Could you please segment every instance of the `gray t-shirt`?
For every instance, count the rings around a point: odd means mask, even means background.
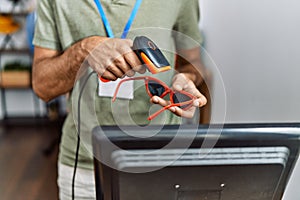
[[[136,36],[140,35],[144,35],[150,38],[163,49],[171,65],[174,66],[174,52],[178,49],[185,49],[193,47],[193,42],[200,44],[202,39],[198,26],[199,16],[199,9],[198,0],[144,0],[141,5],[132,25],[128,38],[132,39]],[[106,33],[98,11],[93,0],[82,0],[78,1],[68,0],[39,0],[38,15],[35,32],[34,41],[35,46],[52,49],[62,52],[78,41],[86,37],[97,35],[106,36]],[[80,132],[82,139],[79,155],[79,161],[78,166],[82,168],[92,169],[93,165],[93,157],[90,143],[91,132],[94,127],[100,125],[149,124],[147,118],[149,115],[149,110],[153,112],[152,106],[149,101],[149,97],[145,90],[144,82],[140,81],[135,81],[134,86],[134,100],[119,99],[113,104],[110,97],[100,97],[97,95],[98,83],[97,75],[92,75],[89,79],[85,87],[80,104],[80,110],[81,124]],[[61,163],[71,166],[73,166],[74,162],[77,137],[78,102],[79,90],[83,81],[79,80],[74,86],[70,103],[69,112],[64,124],[61,142],[59,159]],[[120,36],[127,21],[135,2],[132,0],[101,0],[102,5],[109,22],[116,37]],[[152,123],[176,124],[180,123],[180,119],[168,111],[151,122]],[[170,85],[174,70],[155,75],[155,77]]]

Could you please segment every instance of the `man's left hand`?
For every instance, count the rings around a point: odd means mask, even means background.
[[[206,97],[202,94],[200,92],[196,87],[193,81],[189,78],[189,74],[184,73],[180,73],[175,75],[172,81],[172,89],[176,91],[181,91],[183,90],[193,95],[197,98],[193,102],[193,106],[186,110],[184,110],[176,106],[172,107],[169,108],[169,110],[180,117],[191,118],[193,117],[196,109],[196,107],[200,107],[204,106],[207,102],[207,101]],[[153,103],[158,104],[164,107],[172,103],[163,99],[157,96],[153,96],[150,101]]]

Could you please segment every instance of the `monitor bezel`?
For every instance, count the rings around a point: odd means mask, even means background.
[[[242,124],[227,124],[193,125],[166,125],[161,129],[160,133],[148,138],[146,137],[136,137],[127,134],[122,131],[123,130],[135,132],[141,131],[141,127],[133,126],[99,126],[94,128],[93,133],[93,147],[95,157],[101,156],[99,153],[101,148],[106,149],[108,154],[114,150],[105,148],[108,140],[117,146],[122,149],[158,149],[163,147],[170,142],[175,134],[177,134],[179,128],[184,137],[181,139],[191,139],[188,137],[193,137],[193,141],[189,147],[194,148],[201,147],[204,140],[215,142],[215,147],[225,148],[234,147],[263,147],[284,146],[288,148],[290,153],[286,166],[281,178],[275,195],[275,199],[280,199],[284,192],[286,186],[299,154],[300,140],[300,123],[244,123]],[[114,181],[118,179],[113,178],[118,172],[117,170],[113,169],[98,161],[98,159],[94,159],[97,196],[97,199],[102,199],[104,194],[109,197],[108,199],[113,197],[114,190]],[[151,130],[156,130],[162,126],[146,126],[142,128],[144,134],[151,134]],[[197,135],[190,134],[191,131],[197,129]]]

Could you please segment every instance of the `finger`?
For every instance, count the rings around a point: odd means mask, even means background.
[[[188,80],[184,75],[180,76],[179,74],[175,76],[173,80],[172,87],[174,90],[179,91],[183,90],[193,95],[198,98],[201,98],[201,101],[204,101],[199,105],[206,104],[206,99],[196,87],[194,83],[190,80]]]
[[[114,38],[114,42],[116,43],[113,44],[115,49],[122,55],[124,55],[128,53],[132,52],[133,41],[130,39],[126,39]]]
[[[196,107],[192,107],[187,110],[184,110],[176,106],[172,107],[170,107],[169,110],[176,115],[181,117],[188,118],[192,118],[194,115],[196,109],[194,108]]]
[[[144,67],[139,59],[136,54],[132,51],[131,52],[124,54],[124,57],[126,61],[134,71],[141,73],[145,73],[145,67]]]
[[[127,74],[127,71],[130,75],[131,74],[133,73],[129,71],[132,71],[131,68],[125,60],[123,56],[120,56],[114,60],[114,64],[124,73],[122,74]]]
[[[118,79],[118,77],[117,77],[113,74],[110,72],[106,70],[107,71],[105,71],[99,76],[105,79],[114,81]]]
[[[153,103],[161,105],[163,107],[164,107],[170,104],[170,101],[167,101],[157,96],[153,96],[150,100],[151,103]]]
[[[200,95],[202,96],[193,101],[193,106],[197,107],[201,107],[207,104],[207,100],[205,96],[204,95]]]
[[[137,67],[132,68],[134,69],[133,70],[141,74],[144,74],[146,72],[146,68],[147,69],[145,65],[141,65]]]
[[[133,71],[132,69],[126,72],[126,76],[131,77],[135,75],[135,71]]]
[[[175,75],[172,81],[172,88],[175,90],[180,91],[187,87],[188,85],[188,79],[182,74],[179,74]]]
[[[112,74],[116,77],[118,78],[122,78],[123,77],[125,73],[121,70],[114,64],[111,64],[110,66],[106,68],[106,71],[110,72]]]
[[[108,71],[104,68],[99,65],[99,64],[96,63],[92,65],[94,70],[97,72],[99,78],[101,77],[107,80],[115,80],[118,78],[115,75]]]
[[[203,95],[197,88],[191,80],[190,82],[187,86],[183,88],[183,90],[193,95],[198,98],[202,98],[203,97],[205,98]]]

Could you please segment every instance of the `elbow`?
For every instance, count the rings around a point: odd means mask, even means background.
[[[32,83],[32,87],[35,94],[41,99],[46,102],[48,102],[52,99],[51,98],[47,96],[45,92],[42,92],[38,86],[36,84]]]
[[[44,90],[42,84],[38,83],[40,82],[38,81],[33,78],[32,81],[32,88],[35,94],[41,99],[46,102],[48,102],[53,99],[50,95],[49,97],[49,93]]]

